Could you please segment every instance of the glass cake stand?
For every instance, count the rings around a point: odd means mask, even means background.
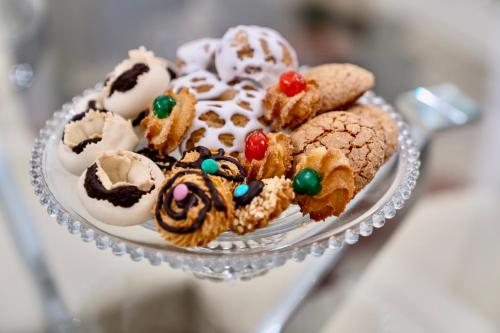
[[[409,198],[418,178],[420,165],[419,152],[411,136],[409,127],[398,113],[381,98],[368,91],[358,102],[376,106],[389,113],[397,123],[400,130],[397,153],[381,167],[373,181],[354,198],[340,217],[334,217],[320,223],[312,222],[308,217],[301,214],[298,207],[293,205],[266,227],[242,236],[227,232],[205,247],[185,248],[172,245],[163,240],[155,230],[153,221],[148,221],[142,225],[129,227],[118,227],[105,224],[91,217],[80,203],[75,190],[77,177],[66,172],[58,161],[57,148],[65,123],[76,113],[74,106],[103,87],[99,83],[94,89],[90,89],[66,104],[47,121],[45,127],[41,129],[33,147],[30,172],[35,194],[50,216],[54,217],[59,224],[67,228],[71,234],[78,235],[84,242],[93,243],[101,250],[109,250],[118,257],[127,255],[134,261],[148,260],[153,265],[169,264],[172,268],[180,268],[199,277],[218,280],[247,279],[263,274],[269,270],[284,265],[289,259],[300,263],[307,255],[320,256],[326,251],[340,250],[345,244],[355,244],[360,236],[369,236],[375,228],[381,228],[387,220],[393,218]]]

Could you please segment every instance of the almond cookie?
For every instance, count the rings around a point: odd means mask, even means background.
[[[82,204],[92,216],[104,223],[119,226],[128,226],[141,224],[151,217],[151,210],[153,206],[161,183],[164,177],[161,171],[154,162],[144,156],[128,151],[111,151],[101,153],[94,163],[84,171],[78,182],[77,191]]]
[[[254,131],[246,138],[245,152],[240,154],[239,158],[249,180],[261,180],[265,178],[279,177],[287,174],[291,167],[293,146],[292,145],[290,136],[284,133],[265,133],[261,131]]]
[[[284,73],[291,74],[293,80],[294,75],[296,80],[303,85],[294,91],[287,91],[286,84],[288,82],[283,74],[280,79],[280,83],[268,88],[266,96],[263,102],[266,120],[270,122],[272,130],[278,130],[296,127],[315,115],[319,110],[322,104],[322,97],[317,83],[313,80],[305,80],[298,72]]]
[[[231,230],[239,235],[254,231],[259,228],[267,226],[269,222],[280,215],[290,204],[295,196],[291,185],[291,181],[283,177],[274,177],[268,179],[252,181],[248,184],[241,184],[235,189],[233,194],[236,207],[235,216],[231,225]]]
[[[365,185],[369,183],[376,173],[379,168],[384,162],[386,147],[384,131],[379,124],[370,117],[363,117],[353,113],[341,111],[337,111],[321,114],[309,120],[291,133],[292,142],[294,147],[294,152],[295,158],[299,158],[301,155],[309,153],[314,148],[323,146],[328,149],[333,148],[338,148],[345,154],[354,173],[355,179],[355,193],[359,192]]]
[[[304,214],[310,213],[311,219],[318,221],[326,218],[332,215],[339,216],[344,210],[347,204],[353,197],[355,188],[353,171],[347,158],[340,149],[333,148],[317,147],[304,154],[299,155],[295,164],[295,175],[293,181],[293,188],[297,195],[296,200]]]
[[[68,171],[76,175],[80,175],[90,164],[92,164],[101,152],[111,150],[131,150],[135,148],[140,141],[135,134],[130,121],[123,119],[120,115],[102,110],[91,110],[82,112],[72,117],[64,128],[62,138],[58,147],[58,155],[62,165]]]
[[[183,89],[177,94],[171,92],[167,95],[159,96],[152,102],[148,116],[140,123],[146,127],[145,136],[151,146],[162,154],[166,155],[178,147],[192,123],[194,117],[196,100],[194,96],[189,93],[187,89]]]
[[[298,62],[296,52],[286,40],[277,31],[267,28],[256,26],[250,26],[240,25],[229,29],[222,38],[215,54],[215,65],[218,73],[221,79],[226,82],[230,82],[236,79],[250,79],[260,84],[265,87],[268,87],[276,82],[281,73],[288,70],[295,70],[298,66]]]
[[[221,177],[212,176],[200,170],[186,169],[177,169],[168,174],[159,191],[157,201],[154,208],[155,219],[157,224],[157,230],[164,239],[178,246],[204,246],[228,229],[234,217],[234,204],[232,198],[231,188],[228,181]]]
[[[215,176],[221,177],[233,183],[238,183],[244,181],[246,176],[245,172],[243,168],[236,158],[227,155],[223,149],[211,150],[202,146],[197,146],[185,152],[180,160],[174,164],[174,168],[189,169],[198,169]]]
[[[381,126],[384,131],[384,135],[386,146],[385,156],[385,160],[389,159],[393,155],[397,148],[399,132],[399,129],[396,123],[392,118],[389,113],[382,110],[376,107],[367,105],[360,104],[356,104],[351,106],[347,111],[357,114],[363,117],[370,117]]]
[[[319,112],[339,110],[353,103],[368,90],[374,86],[374,77],[372,73],[362,68],[352,64],[326,64],[313,67],[304,72],[304,77],[308,80],[315,80],[319,86],[322,98],[322,103]]]

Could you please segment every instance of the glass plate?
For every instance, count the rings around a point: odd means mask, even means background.
[[[77,177],[66,172],[58,161],[57,148],[64,125],[75,113],[75,106],[102,88],[100,84],[93,89],[88,90],[57,111],[41,130],[33,148],[30,173],[35,193],[50,216],[55,217],[58,223],[66,227],[70,233],[80,236],[84,242],[94,243],[100,250],[111,249],[112,253],[118,256],[128,255],[134,261],[148,259],[152,265],[167,263],[173,268],[181,268],[200,277],[222,280],[233,279],[248,279],[284,264],[289,260],[302,261],[309,254],[320,256],[328,249],[339,249],[346,244],[355,244],[360,236],[369,236],[375,228],[382,227],[387,219],[393,218],[412,192],[419,174],[419,151],[415,146],[408,126],[397,112],[381,98],[368,91],[358,102],[376,106],[391,114],[399,126],[398,152],[381,167],[373,181],[355,197],[341,216],[328,219],[324,222],[316,223],[300,213],[298,207],[293,205],[267,227],[242,236],[227,232],[205,247],[185,248],[172,245],[163,240],[155,230],[151,220],[142,225],[129,227],[118,227],[105,224],[89,216],[78,200],[75,188]]]

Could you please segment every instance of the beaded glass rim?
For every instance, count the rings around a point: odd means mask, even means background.
[[[91,223],[82,218],[76,218],[58,202],[47,183],[44,167],[44,158],[48,141],[58,127],[73,115],[73,106],[82,99],[102,89],[102,84],[98,84],[92,89],[85,90],[83,94],[74,98],[72,102],[64,104],[46,123],[35,140],[30,161],[30,175],[35,194],[50,216],[55,218],[58,224],[65,226],[71,234],[79,235],[84,242],[93,243],[101,250],[110,249],[114,255],[121,256],[128,254],[133,261],[148,259],[153,266],[167,263],[173,268],[181,268],[201,277],[219,279],[244,279],[259,275],[274,267],[282,266],[289,260],[299,262],[304,260],[307,255],[320,256],[328,249],[338,250],[346,244],[355,244],[361,236],[370,236],[375,228],[381,228],[387,219],[391,219],[410,197],[419,175],[420,154],[411,135],[410,128],[399,113],[382,98],[369,91],[359,99],[360,103],[376,106],[389,113],[396,122],[400,131],[398,142],[399,163],[402,163],[403,175],[391,185],[391,189],[395,189],[390,197],[382,203],[362,220],[344,224],[336,231],[302,240],[294,244],[274,249],[264,249],[247,252],[224,252],[224,246],[220,246],[221,252],[204,252],[194,253],[178,247],[161,250],[126,240],[97,228]],[[303,216],[303,222],[311,221],[307,216]]]

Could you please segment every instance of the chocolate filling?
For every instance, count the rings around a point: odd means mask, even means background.
[[[84,182],[84,187],[89,197],[100,200],[106,200],[116,206],[127,208],[131,207],[137,203],[143,195],[151,192],[155,188],[154,184],[149,191],[141,191],[137,186],[129,185],[121,186],[110,190],[106,189],[98,178],[97,173],[97,164],[93,163],[87,170]]]
[[[228,180],[236,182],[241,182],[245,180],[246,174],[243,168],[237,159],[228,156],[224,156],[225,151],[221,148],[214,155],[208,148],[201,146],[197,146],[188,151],[184,152],[182,159],[176,163],[176,166],[186,168],[201,169],[201,165],[203,161],[210,158],[216,161],[224,161],[229,162],[235,166],[238,172],[235,176],[231,174],[231,168],[224,164],[222,165],[214,175],[222,177]],[[199,155],[198,159],[192,162],[182,162],[187,153],[191,152],[196,151]]]
[[[217,211],[224,211],[226,207],[213,183],[207,174],[201,171],[189,170],[183,170],[178,172],[171,178],[167,182],[160,190],[158,195],[157,202],[155,209],[155,217],[160,227],[169,232],[177,234],[186,234],[193,233],[202,227],[207,214],[212,208],[212,202]],[[175,182],[178,178],[188,174],[201,175],[210,193],[209,197],[197,184],[190,182],[183,182],[188,188],[189,192],[186,198],[178,203],[176,200],[177,209],[174,209],[172,204],[174,200],[173,193]],[[172,219],[178,221],[186,219],[190,209],[200,204],[200,200],[203,205],[199,211],[199,213],[191,225],[187,226],[173,226],[164,222],[162,216],[162,212],[166,213]]]
[[[170,79],[173,80],[177,78],[178,76],[176,72],[177,71],[174,71],[171,67],[170,69],[170,65],[169,67],[168,65],[166,69],[170,76]]]
[[[136,63],[132,68],[126,71],[119,75],[111,85],[110,90],[108,97],[110,97],[115,91],[124,92],[130,90],[136,86],[138,77],[144,73],[148,72],[149,68],[146,64],[142,63]]]
[[[150,148],[144,148],[136,152],[137,153],[142,155],[148,158],[157,164],[158,166],[163,172],[171,170],[173,166],[177,161],[175,158],[167,155],[167,156],[160,155],[158,151]]]
[[[248,205],[253,199],[261,193],[264,187],[264,183],[263,182],[259,180],[255,180],[248,184],[249,188],[248,192],[242,196],[238,197],[234,197],[233,199],[237,207],[244,206]]]
[[[87,145],[99,142],[103,139],[99,137],[97,137],[95,138],[87,139],[82,141],[72,148],[72,151],[76,153],[77,154],[79,154],[84,151],[84,150],[87,146]]]
[[[134,127],[139,126],[142,120],[147,116],[149,111],[147,109],[143,111],[132,121],[132,126]]]

